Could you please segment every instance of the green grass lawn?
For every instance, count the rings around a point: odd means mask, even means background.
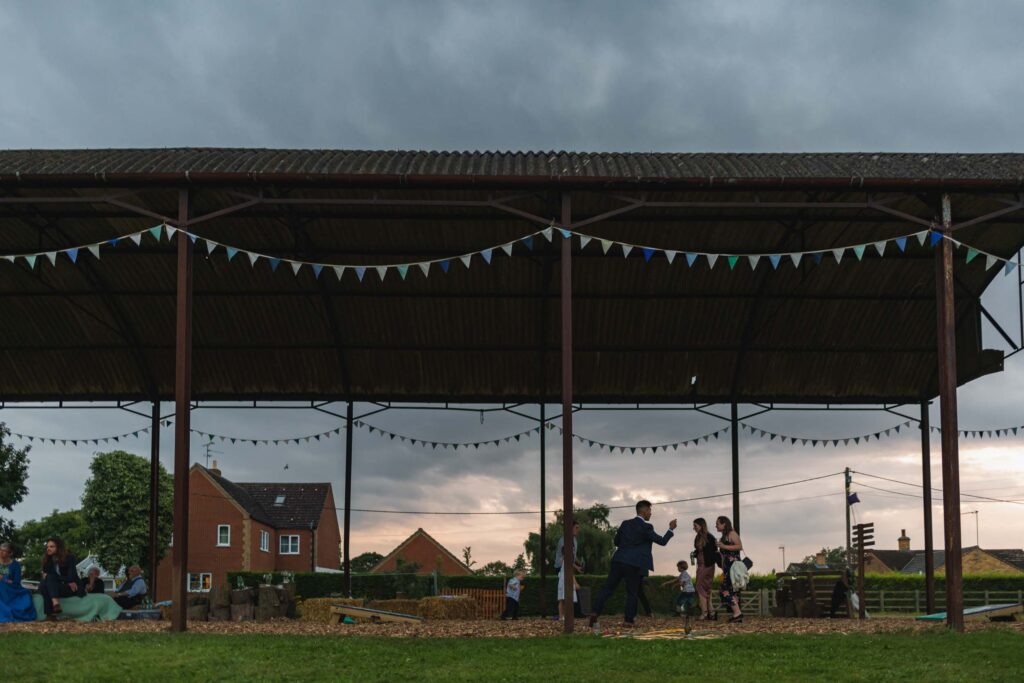
[[[939,631],[934,633],[870,635],[740,635],[705,641],[633,641],[588,637],[529,639],[417,639],[259,635],[165,634],[63,634],[7,633],[0,636],[4,676],[12,680],[191,680],[270,681],[284,680],[421,681],[640,681],[659,683],[697,676],[702,680],[752,681],[856,680],[871,681],[955,680],[1020,681],[1024,676],[1024,634],[999,630],[959,635]]]

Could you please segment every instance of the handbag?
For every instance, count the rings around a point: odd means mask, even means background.
[[[754,563],[744,550],[744,556],[742,560],[743,563],[746,567],[748,571],[751,569]]]

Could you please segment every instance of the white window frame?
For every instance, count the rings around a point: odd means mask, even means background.
[[[270,535],[268,531],[264,530],[260,530],[259,544],[259,548],[261,552],[265,552],[269,553],[270,539]]]
[[[217,536],[216,547],[231,547],[231,526],[228,524],[219,524],[217,527]],[[227,538],[226,542],[222,542],[221,532],[226,529],[227,533]]]
[[[188,592],[192,593],[209,592],[212,586],[212,573],[208,572],[199,572],[195,573],[188,573]]]
[[[279,555],[296,555],[300,554],[300,537],[297,533],[292,535],[283,535],[279,536]],[[292,549],[292,541],[294,538],[294,549]],[[287,551],[286,548],[286,542],[287,544]]]

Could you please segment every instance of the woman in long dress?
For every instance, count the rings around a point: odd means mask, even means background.
[[[31,595],[21,584],[21,567],[19,562],[13,558],[13,549],[10,543],[0,543],[0,622],[35,621],[36,615]]]

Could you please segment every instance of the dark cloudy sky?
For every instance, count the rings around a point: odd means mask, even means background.
[[[1024,102],[1022,4],[937,2],[279,2],[0,2],[0,148],[65,147],[224,146],[407,149],[551,149],[638,151],[1024,151],[1017,113]],[[367,508],[486,511],[538,509],[537,442],[455,454],[404,446],[361,432],[356,435],[355,506]],[[576,455],[578,502],[628,503],[640,495],[659,501],[725,492],[729,487],[727,440],[674,454],[630,457],[580,449]],[[790,560],[843,541],[842,481],[838,477],[745,496],[744,538],[760,569],[781,565],[781,544]],[[920,443],[914,432],[880,443],[825,450],[778,445],[743,435],[742,487],[746,488],[837,472],[845,466],[897,479],[918,481]],[[518,516],[438,517],[358,514],[354,521],[353,548],[385,552],[421,525],[454,551],[469,545],[479,562],[513,559],[536,518]],[[224,475],[236,480],[331,481],[340,492],[342,439],[276,450],[218,444]],[[719,420],[685,413],[583,412],[576,431],[606,441],[634,445],[676,441],[721,427]],[[18,521],[77,505],[92,450],[35,446],[28,499],[14,511]],[[1019,439],[962,443],[963,490],[1024,500],[1024,460]],[[1014,357],[1003,372],[960,389],[961,424],[965,429],[1024,425],[1021,359]],[[515,416],[402,412],[375,416],[372,423],[418,437],[451,440],[493,438],[530,427]],[[194,426],[217,433],[275,439],[329,429],[339,421],[310,411],[202,411],[194,413]],[[0,411],[14,431],[61,437],[100,436],[144,427],[147,421],[121,411]],[[751,419],[756,426],[808,437],[844,436],[874,431],[902,421],[889,413],[786,413]],[[922,518],[919,499],[859,487],[861,516],[876,522],[881,547],[893,547],[902,528],[920,545]],[[979,509],[982,546],[1024,547],[1024,506],[983,502],[963,509]],[[1017,328],[1016,294],[1009,277],[995,283],[984,301],[1012,330]],[[728,499],[660,507],[655,521],[729,512]],[[550,440],[547,506],[559,506],[558,439]],[[657,553],[659,571],[685,554],[683,542]],[[986,329],[986,346],[1003,348],[997,335]],[[170,465],[170,433],[163,434],[164,463]],[[941,510],[936,508],[936,543],[941,546]],[[974,524],[965,524],[964,540],[974,543]],[[881,487],[914,494],[914,489],[881,482]]]

